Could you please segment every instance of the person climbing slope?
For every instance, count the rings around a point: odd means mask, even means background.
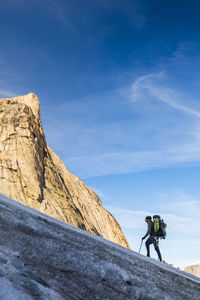
[[[162,259],[160,251],[158,244],[159,244],[159,238],[154,232],[154,222],[153,224],[151,216],[146,216],[145,221],[147,224],[147,232],[143,238],[142,237],[142,241],[147,237],[149,236],[145,243],[147,251],[147,256],[150,257],[150,245],[153,244],[156,252],[157,252],[158,257],[161,262],[162,260]]]

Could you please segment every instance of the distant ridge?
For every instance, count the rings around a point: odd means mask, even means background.
[[[197,263],[194,263],[184,268],[184,271],[192,274],[196,276],[200,277],[200,262],[195,262]]]

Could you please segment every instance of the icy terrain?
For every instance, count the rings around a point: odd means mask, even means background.
[[[177,299],[184,300],[200,300],[200,279],[184,272],[157,262],[106,240],[56,220],[41,213],[0,195],[0,300],[12,300],[17,299],[24,300],[35,299],[39,300],[84,299],[98,300],[111,299],[116,300],[127,299],[148,300],[152,299],[163,300]]]

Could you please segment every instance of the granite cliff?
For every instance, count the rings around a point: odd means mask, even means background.
[[[47,144],[43,130],[40,117],[40,104],[36,95],[29,93],[28,95],[11,98],[4,98],[0,99],[0,192],[13,199],[55,218],[110,240],[123,246],[128,247],[128,243],[119,225],[112,215],[103,207],[101,202],[96,193],[87,187],[78,177],[71,174],[56,154],[51,150]]]
[[[195,263],[197,264],[193,264],[188,266],[184,268],[184,271],[194,275],[200,277],[200,263]]]

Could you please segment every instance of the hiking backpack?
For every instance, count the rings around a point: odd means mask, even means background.
[[[163,222],[165,221],[162,219],[161,219],[159,215],[154,215],[153,218],[153,222],[154,228],[153,226],[154,235],[159,237],[163,239],[165,239],[166,235],[166,230],[167,224]]]

